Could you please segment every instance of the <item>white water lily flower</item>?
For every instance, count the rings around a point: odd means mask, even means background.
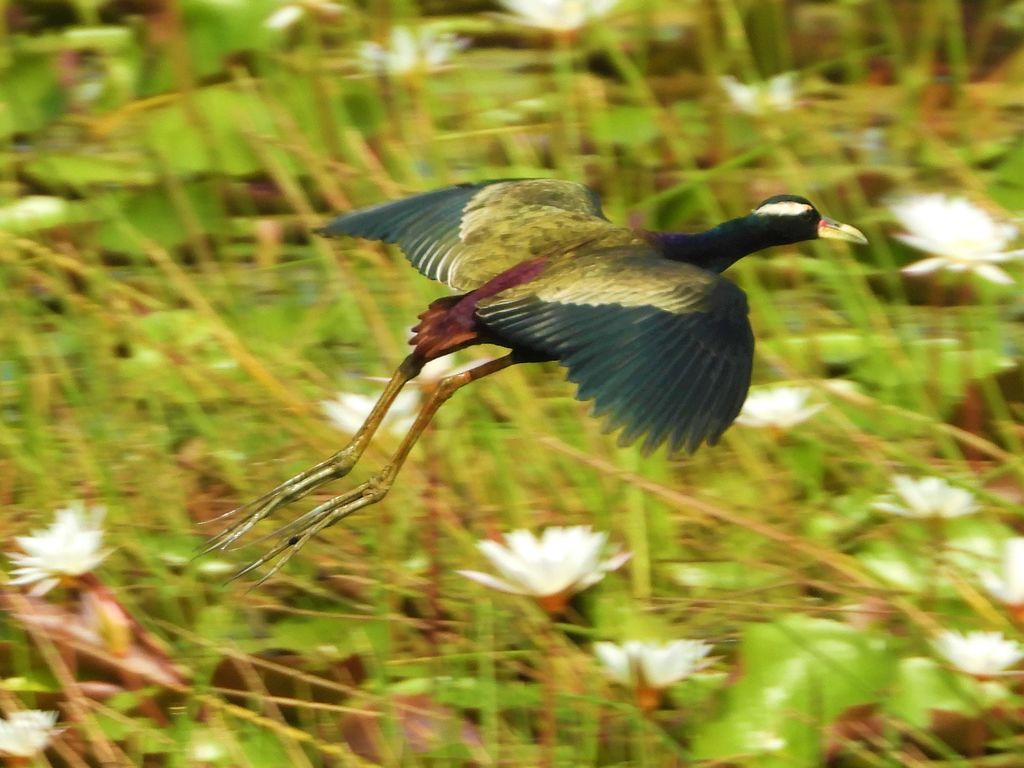
[[[5,719],[0,717],[0,755],[15,758],[30,758],[43,751],[48,745],[53,736],[61,730],[54,727],[59,713],[52,711],[26,710],[12,713]]]
[[[287,28],[293,25],[301,19],[305,14],[305,9],[300,4],[286,4],[279,8],[264,21],[264,26],[269,29],[278,30]]]
[[[711,645],[699,640],[679,640],[663,643],[633,640],[618,644],[607,642],[594,643],[594,653],[602,663],[608,676],[616,682],[632,689],[638,706],[641,710],[650,712],[656,709],[661,702],[664,689],[690,676],[710,664],[712,660],[707,658],[712,649]]]
[[[267,29],[278,30],[285,29],[295,24],[308,13],[312,13],[319,18],[334,18],[341,15],[346,10],[344,6],[337,3],[320,0],[305,0],[301,2],[284,3],[262,23]]]
[[[1004,556],[1002,572],[998,574],[991,571],[981,573],[982,584],[993,597],[1010,606],[1019,606],[1024,607],[1024,538],[1015,537],[1006,541],[1004,547]]]
[[[570,32],[578,30],[587,24],[606,15],[618,4],[619,0],[499,0],[500,4],[515,15],[517,21],[529,26],[554,32]]]
[[[608,642],[598,642],[594,644],[594,653],[602,663],[609,677],[622,685],[635,688],[643,687],[658,690],[666,688],[688,677],[707,666],[712,661],[706,658],[713,648],[710,644],[697,640],[677,640],[664,643],[632,640],[619,644]]]
[[[795,106],[796,86],[796,74],[791,72],[778,75],[761,83],[744,84],[731,76],[720,77],[719,81],[734,107],[740,111],[749,114],[764,114],[768,112],[790,110]]]
[[[630,557],[630,553],[614,553],[606,560],[600,559],[608,539],[605,532],[595,532],[588,526],[548,527],[539,538],[526,530],[512,531],[505,536],[506,546],[490,540],[477,542],[478,548],[501,575],[500,579],[485,573],[463,570],[457,572],[486,586],[509,593],[532,596],[552,613],[562,609],[569,597],[601,580],[605,574],[622,566]]]
[[[756,752],[776,752],[784,749],[787,745],[787,741],[776,733],[771,731],[759,730],[747,732],[745,742],[750,750]]]
[[[22,234],[67,223],[72,208],[68,200],[55,196],[29,195],[20,198],[9,204],[0,207],[0,231],[12,234]]]
[[[194,736],[188,748],[188,757],[195,764],[216,764],[228,760],[228,749],[213,731],[206,733],[201,733],[198,737]]]
[[[1005,638],[1001,632],[988,632],[978,631],[970,632],[965,635],[956,631],[943,631],[932,642],[933,647],[951,664],[962,672],[980,677],[992,676],[1001,674],[1024,658],[1024,648],[1018,642]]]
[[[366,420],[378,399],[376,395],[364,395],[352,393],[339,393],[333,399],[322,401],[320,405],[332,425],[348,435],[353,435]],[[407,389],[398,395],[382,422],[381,427],[393,435],[401,436],[408,432],[414,422],[420,401],[420,394],[415,389]]]
[[[894,495],[887,496],[871,504],[874,509],[896,515],[914,518],[955,518],[974,513],[980,508],[971,492],[952,485],[942,477],[929,477],[917,479],[902,475],[896,475],[892,481]]]
[[[373,73],[393,75],[408,75],[418,72],[428,72],[438,70],[447,64],[454,54],[466,47],[467,41],[446,33],[437,34],[430,27],[422,27],[415,31],[402,26],[393,28],[387,45],[371,42],[364,42],[359,49],[359,56],[364,70]]]
[[[907,232],[896,235],[897,239],[915,248],[935,255],[903,268],[903,272],[910,274],[924,274],[944,269],[955,272],[972,272],[989,281],[1002,284],[1011,284],[1014,280],[996,264],[1024,256],[1024,249],[1007,250],[1008,244],[1017,237],[1018,231],[1015,225],[995,220],[988,212],[965,199],[938,194],[928,194],[905,197],[890,203],[890,209]]]
[[[106,509],[97,505],[87,511],[84,503],[76,501],[56,511],[56,520],[48,529],[35,531],[31,536],[17,536],[15,540],[22,551],[8,553],[8,557],[15,566],[11,573],[11,585],[34,585],[31,591],[34,595],[45,594],[63,580],[79,576],[95,569],[110,552],[101,548],[103,535],[101,525]]]
[[[748,396],[735,422],[747,426],[765,428],[788,429],[808,419],[823,408],[824,404],[807,405],[807,401],[814,391],[807,387],[777,386],[751,391]]]

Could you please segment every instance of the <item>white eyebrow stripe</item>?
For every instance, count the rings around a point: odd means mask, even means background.
[[[809,204],[792,201],[782,201],[764,205],[754,210],[754,215],[796,216],[805,213],[813,208]]]

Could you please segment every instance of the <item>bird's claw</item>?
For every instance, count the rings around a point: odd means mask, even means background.
[[[271,563],[270,569],[256,583],[262,583],[275,574],[310,539],[326,528],[358,510],[376,503],[388,493],[400,468],[434,413],[461,386],[514,364],[516,360],[512,354],[445,378],[435,388],[389,462],[368,480],[345,494],[330,499],[260,539],[276,538],[277,542],[262,556],[242,569],[231,578],[237,579]],[[348,474],[359,458],[403,386],[419,373],[425,361],[424,357],[414,352],[406,358],[390,380],[364,424],[358,429],[350,444],[326,460],[286,481],[255,501],[231,511],[219,519],[231,518],[242,513],[240,517],[215,537],[200,554],[231,548],[260,522],[278,509],[302,498],[323,485]]]
[[[255,500],[234,509],[214,519],[219,520],[232,518],[241,513],[246,513],[211,539],[209,543],[197,555],[201,556],[219,550],[224,551],[232,548],[235,543],[249,532],[254,526],[280,508],[304,497],[327,482],[343,477],[348,474],[355,462],[349,451],[343,449],[330,458],[287,480]],[[289,529],[307,517],[303,516],[284,527]]]
[[[258,540],[262,541],[278,537],[278,542],[263,555],[234,574],[230,580],[239,579],[273,561],[273,565],[253,585],[258,586],[276,574],[312,537],[356,511],[377,502],[386,494],[391,484],[379,478],[373,478],[342,495],[332,498]]]

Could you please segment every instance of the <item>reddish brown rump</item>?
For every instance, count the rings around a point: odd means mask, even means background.
[[[433,301],[419,317],[420,321],[413,329],[414,334],[410,342],[416,352],[426,360],[434,359],[463,348],[488,341],[486,331],[478,323],[476,312],[478,302],[513,287],[530,282],[542,272],[547,264],[547,257],[539,257],[519,263],[470,292],[462,295],[446,297]]]

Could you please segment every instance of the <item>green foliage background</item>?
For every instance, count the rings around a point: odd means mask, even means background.
[[[0,3],[8,33],[0,55],[0,490],[4,539],[46,525],[54,509],[75,498],[106,505],[110,555],[98,574],[189,677],[177,691],[128,684],[109,667],[70,660],[59,643],[10,620],[0,625],[0,707],[60,708],[70,729],[47,755],[54,765],[887,765],[1017,765],[1024,746],[1017,682],[975,682],[935,661],[927,639],[938,629],[997,629],[1019,639],[1017,625],[978,588],[977,573],[998,567],[1004,540],[1022,532],[1020,289],[957,276],[908,279],[898,269],[922,256],[893,239],[886,202],[895,195],[931,190],[970,197],[1010,220],[1024,213],[1022,114],[1024,6],[1019,0],[627,1],[577,35],[530,30],[489,2],[360,2],[335,15],[311,2],[291,27],[267,27],[278,0],[33,1]],[[460,394],[446,406],[384,503],[325,533],[265,586],[221,583],[260,548],[190,560],[212,529],[200,526],[339,448],[345,438],[327,423],[318,404],[338,390],[371,393],[404,355],[408,329],[427,302],[442,293],[389,249],[362,242],[325,242],[308,234],[330,214],[459,181],[548,175],[585,181],[601,192],[609,218],[653,228],[701,229],[782,190],[809,196],[828,214],[864,229],[872,245],[859,251],[810,243],[745,260],[729,273],[750,295],[758,346],[756,380],[805,382],[828,407],[783,436],[735,426],[718,446],[681,460],[617,448],[552,365],[509,370]],[[453,572],[482,566],[474,541],[506,530],[589,523],[634,553],[629,566],[579,597],[556,624],[527,599],[486,592]],[[646,716],[604,678],[588,649],[593,639],[681,638],[714,642],[719,660],[710,671],[673,688],[661,710]],[[978,494],[983,513],[938,525],[879,517],[870,506],[896,473],[945,476]],[[394,25],[428,26],[469,41],[442,71],[376,76],[360,67],[359,44],[387,40]],[[718,84],[724,74],[753,82],[793,69],[800,89],[792,110],[737,113]],[[363,478],[395,445],[383,435],[352,478]],[[854,381],[853,391],[823,386],[828,377]]]

